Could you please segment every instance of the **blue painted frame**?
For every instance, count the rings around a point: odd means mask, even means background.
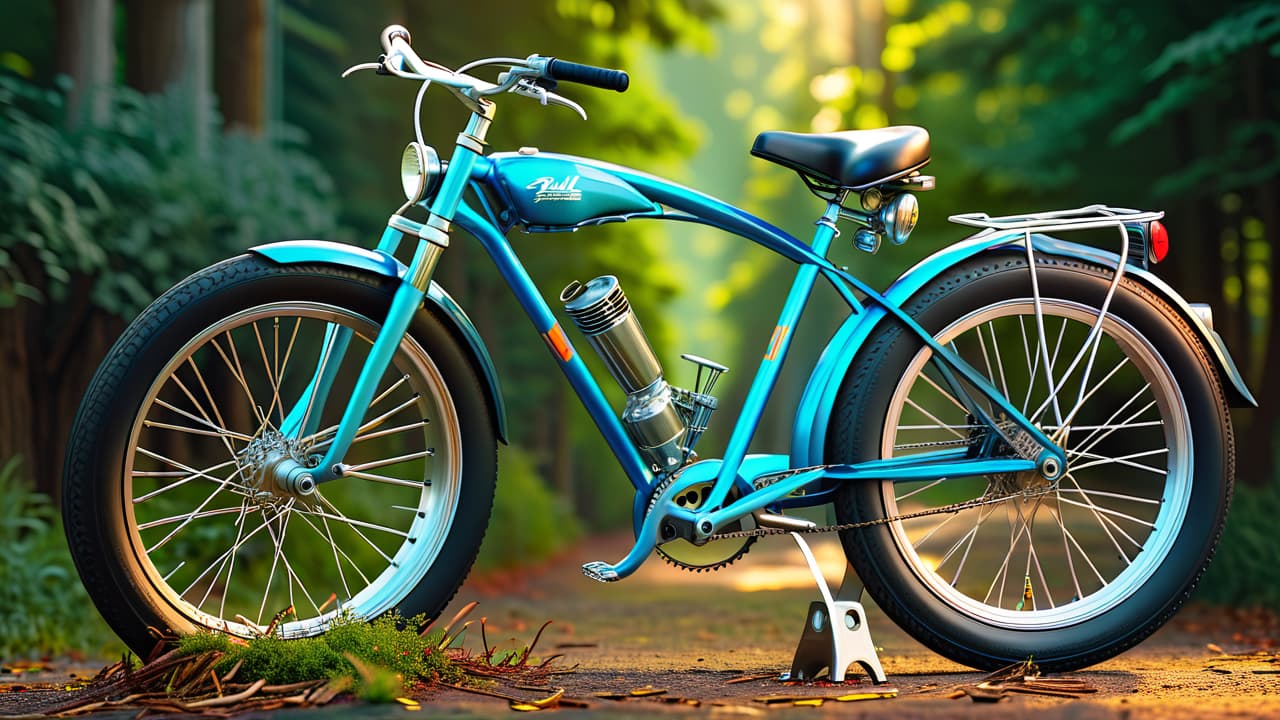
[[[1024,244],[1024,235],[983,231],[913,266],[883,294],[829,262],[825,256],[838,231],[839,206],[829,202],[808,245],[761,219],[706,194],[636,170],[586,158],[549,153],[519,158],[522,164],[543,162],[552,177],[569,163],[616,182],[624,198],[630,188],[653,206],[624,202],[629,211],[528,230],[573,230],[585,225],[650,218],[702,223],[750,240],[797,263],[798,268],[768,348],[752,382],[722,459],[701,461],[685,469],[665,495],[672,498],[694,484],[715,483],[702,511],[689,511],[660,498],[658,511],[646,512],[656,478],[634,447],[617,415],[517,257],[505,234],[519,221],[488,198],[504,198],[500,165],[515,154],[499,153],[486,157],[462,138],[454,152],[438,192],[420,204],[431,213],[431,221],[421,226],[396,215],[399,227],[415,227],[420,241],[410,266],[394,268],[401,283],[316,479],[323,482],[340,477],[339,463],[364,416],[376,383],[422,298],[440,248],[449,244],[445,230],[456,224],[482,245],[551,351],[637,493],[633,509],[638,541],[624,560],[606,569],[620,578],[634,571],[659,543],[658,528],[665,521],[685,524],[692,539],[704,538],[746,514],[766,508],[826,503],[828,491],[788,497],[815,484],[882,479],[916,480],[1018,472],[1042,468],[1050,458],[1065,469],[1065,454],[973,367],[939,343],[900,308],[917,291],[952,265],[980,253]],[[834,466],[822,466],[826,423],[844,372],[870,331],[890,317],[917,335],[933,352],[933,360],[946,384],[973,415],[995,428],[989,413],[965,388],[965,383],[1045,448],[1037,459],[972,457],[967,449]],[[791,455],[746,455],[789,350],[796,327],[819,275],[832,284],[850,307],[851,315],[833,337],[811,375],[796,413]],[[1182,310],[1218,358],[1220,369],[1242,397],[1253,401],[1221,342],[1171,289],[1140,269],[1126,269]],[[1086,258],[1115,266],[1119,259],[1090,248],[1034,235],[1035,250]],[[389,226],[374,256],[353,256],[352,264],[383,266],[405,234]],[[328,382],[321,362],[313,383],[297,405],[325,400]],[[758,490],[750,482],[765,474],[790,473]],[[295,407],[290,426],[298,433],[307,431]],[[270,258],[299,254],[261,249]],[[725,504],[733,487],[740,489],[739,498]],[[476,208],[463,198],[469,189],[474,193]]]

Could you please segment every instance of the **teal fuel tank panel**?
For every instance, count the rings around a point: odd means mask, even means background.
[[[517,221],[528,229],[561,230],[639,215],[661,214],[661,207],[645,197],[625,181],[572,157],[513,153],[495,153],[490,157],[497,186],[509,201]]]

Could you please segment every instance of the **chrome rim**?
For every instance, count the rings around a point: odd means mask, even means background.
[[[1033,474],[881,484],[887,514],[907,513],[988,495],[1018,493],[1004,502],[890,524],[894,540],[914,574],[945,603],[981,621],[1015,629],[1049,629],[1068,626],[1099,615],[1133,595],[1163,563],[1181,529],[1191,494],[1191,426],[1175,377],[1150,342],[1129,324],[1111,314],[1104,315],[1098,334],[1098,309],[1064,300],[1024,298],[993,304],[960,318],[937,335],[939,342],[962,356],[1067,451],[1068,470],[1057,484]],[[913,358],[892,397],[880,445],[884,458],[974,444],[982,434],[931,367],[932,351],[925,347]]]
[[[318,303],[291,302],[256,306],[210,325],[177,352],[151,386],[133,422],[124,463],[123,506],[130,542],[150,582],[175,609],[198,625],[246,637],[272,631],[287,638],[321,634],[339,613],[359,619],[375,618],[398,605],[435,562],[449,534],[460,496],[462,453],[456,410],[440,371],[422,347],[408,335],[401,342],[344,463],[356,471],[302,496],[280,488],[262,468],[284,456],[305,464],[317,462],[330,440],[379,326],[369,319],[346,309]],[[297,439],[287,439],[277,430],[331,348],[327,331],[334,326],[353,331],[326,406],[309,408],[317,431]]]

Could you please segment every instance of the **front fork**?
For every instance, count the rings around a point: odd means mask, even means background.
[[[378,246],[378,250],[393,253],[405,235],[416,235],[419,244],[394,295],[387,315],[368,355],[324,457],[311,466],[290,461],[280,468],[280,481],[287,490],[307,495],[319,484],[343,477],[342,460],[358,432],[383,376],[424,298],[439,260],[449,244],[449,229],[476,161],[482,155],[484,139],[493,117],[493,103],[483,102],[479,112],[473,112],[467,127],[459,136],[441,185],[431,205],[429,219],[423,225],[397,214],[392,216]],[[299,441],[316,434],[321,414],[353,332],[330,322],[312,379],[282,424],[281,432],[286,437]]]

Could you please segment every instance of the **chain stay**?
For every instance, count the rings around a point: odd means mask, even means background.
[[[708,541],[737,538],[766,536],[795,533],[808,534],[839,532],[889,524],[894,522],[932,515],[956,512],[963,510],[1002,502],[1019,497],[1024,499],[1038,497],[1049,493],[1052,489],[1046,488],[1039,491],[1012,493],[991,497],[986,496],[941,507],[866,521],[795,529],[758,527],[754,529],[710,535]]]

